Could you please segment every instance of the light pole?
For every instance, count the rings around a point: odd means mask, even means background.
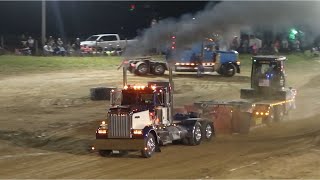
[[[44,46],[46,39],[46,0],[42,0],[42,21],[41,34],[41,38],[42,46]]]

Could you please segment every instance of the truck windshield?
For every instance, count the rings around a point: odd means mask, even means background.
[[[142,93],[138,91],[131,92],[127,91],[123,91],[122,94],[122,101],[121,105],[152,105],[153,103],[153,94],[143,93]]]
[[[260,75],[264,75],[270,73],[274,73],[276,72],[277,64],[275,63],[271,63],[267,64],[266,62],[266,64],[262,63],[258,63],[254,65],[254,69],[256,74]]]
[[[96,41],[99,36],[93,35],[95,36],[91,36],[85,41]]]

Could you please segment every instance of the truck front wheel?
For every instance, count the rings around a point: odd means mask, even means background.
[[[145,146],[143,147],[146,147],[142,150],[141,151],[142,156],[146,158],[150,158],[154,153],[156,149],[157,144],[156,143],[155,138],[153,134],[149,133],[148,137],[145,140]]]
[[[225,67],[223,74],[223,75],[227,77],[231,77],[235,75],[236,71],[236,68],[234,64],[229,64],[226,66]]]

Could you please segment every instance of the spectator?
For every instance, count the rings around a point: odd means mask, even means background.
[[[256,43],[255,42],[252,46],[252,51],[253,55],[257,55],[258,49],[258,47]]]
[[[30,49],[32,55],[34,55],[35,49],[35,41],[30,35],[27,42],[27,45]]]
[[[63,56],[67,55],[66,54],[66,49],[62,46],[57,46],[57,48],[55,52],[55,54]]]
[[[279,53],[280,43],[277,39],[274,44],[274,51],[276,54]]]
[[[193,53],[191,58],[195,63],[196,65],[197,63],[197,77],[202,77],[202,73],[204,72],[204,68],[202,62],[203,64],[202,59],[199,55],[197,55],[194,53]]]
[[[248,52],[249,42],[247,38],[245,38],[243,42],[243,52],[246,53]]]
[[[59,46],[63,46],[63,42],[60,37],[59,39],[58,37],[57,42],[58,47]]]
[[[49,55],[53,55],[54,51],[52,47],[53,46],[50,46],[47,42],[43,48],[43,51],[45,56]]]
[[[283,38],[282,43],[282,48],[286,50],[288,49],[289,45],[288,40],[285,38]]]
[[[300,42],[297,38],[295,42],[296,51],[300,51]]]
[[[27,40],[24,34],[22,34],[21,39],[21,45],[23,48],[27,47]]]
[[[48,45],[52,47],[52,49],[55,45],[55,44],[54,40],[52,36],[49,36],[49,38],[47,44]]]
[[[231,50],[237,50],[239,46],[238,38],[239,37],[235,36],[232,41]]]
[[[73,43],[73,47],[77,55],[80,55],[81,51],[80,38],[76,38],[76,40],[74,44]]]

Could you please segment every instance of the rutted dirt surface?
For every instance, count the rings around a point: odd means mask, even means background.
[[[78,71],[62,73],[52,73],[5,77],[0,79],[0,178],[115,178],[119,179],[126,178],[134,179],[149,178],[165,179],[172,178],[314,178],[320,178],[320,122],[318,118],[320,103],[320,65],[314,66],[314,71],[288,70],[288,83],[298,89],[297,108],[284,122],[255,130],[248,135],[217,135],[214,141],[196,146],[170,145],[162,148],[162,152],[149,159],[140,158],[138,153],[133,153],[123,157],[116,157],[104,158],[88,151],[89,146],[94,138],[94,132],[99,120],[104,119],[108,101],[93,102],[89,100],[89,88],[99,86],[121,86],[122,82],[121,71]],[[239,99],[239,88],[248,87],[250,81],[249,72],[245,72],[232,78],[227,78],[214,75],[207,75],[201,79],[191,75],[175,75],[175,87],[177,91],[175,98],[177,106],[181,106],[201,100],[220,99]],[[129,74],[129,82],[139,84],[156,79],[151,77],[136,77]]]

